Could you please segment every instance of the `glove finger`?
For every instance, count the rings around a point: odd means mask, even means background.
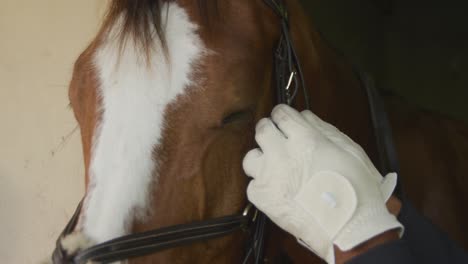
[[[255,179],[258,176],[260,168],[263,166],[263,154],[259,148],[257,148],[252,150],[247,153],[243,160],[243,168],[246,174],[251,177]]]
[[[391,196],[392,195],[397,183],[397,179],[398,177],[396,173],[388,173],[384,178],[382,182],[380,187],[383,198],[386,203]]]
[[[302,117],[311,125],[318,129],[320,129],[320,121],[321,119],[312,112],[309,110],[305,110],[301,112]]]
[[[260,210],[264,209],[263,201],[268,198],[262,197],[264,196],[268,197],[268,195],[262,195],[263,191],[260,191],[260,189],[256,183],[256,181],[255,179],[249,182],[247,189],[247,197],[250,202],[256,207]]]
[[[279,128],[284,135],[289,138],[293,136],[294,134],[309,128],[306,121],[302,117],[299,112],[289,106],[284,104],[280,104],[274,108],[271,115],[273,121]]]
[[[316,115],[309,110],[307,110],[300,112],[303,117],[308,123],[319,131],[333,142],[337,144],[341,144],[344,142],[349,143],[350,139],[340,131],[334,126],[324,121]]]
[[[271,188],[267,185],[259,183],[258,180],[253,179],[249,184],[247,188],[247,197],[250,202],[255,205],[256,209],[257,208],[271,217],[276,213],[270,212],[269,208],[275,208],[281,205],[283,203],[277,200],[277,193],[271,190]]]
[[[360,145],[355,142],[349,137],[334,126],[324,121],[307,109],[306,111],[301,112],[301,114],[308,123],[313,126],[332,142],[336,145],[343,149],[357,158],[363,162],[370,171],[371,175],[376,176],[377,181],[381,179],[381,175],[372,163],[365,152]]]
[[[259,145],[263,152],[271,150],[277,152],[281,145],[285,140],[284,135],[278,129],[274,124],[271,119],[267,118],[263,118],[257,123],[256,130],[255,139],[258,145]]]

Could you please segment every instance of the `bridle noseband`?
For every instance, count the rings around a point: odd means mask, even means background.
[[[107,263],[150,254],[166,249],[177,247],[228,235],[240,230],[251,233],[243,263],[247,263],[252,259],[254,264],[263,263],[264,236],[267,217],[249,203],[242,214],[223,217],[167,227],[150,231],[122,236],[86,249],[69,256],[62,246],[62,240],[73,232],[77,224],[82,206],[83,200],[78,206],[74,214],[57,240],[56,247],[53,253],[52,258],[54,264],[84,264],[90,261],[102,263]],[[281,34],[274,58],[274,68],[276,99],[277,103],[283,103],[292,104],[298,92],[300,86],[302,87],[307,108],[309,108],[308,101],[308,94],[304,82],[302,70],[289,33],[288,14],[282,0],[263,0],[281,18]]]
[[[198,241],[202,241],[227,235],[239,230],[248,230],[256,213],[251,206],[248,206],[241,215],[236,215],[223,217],[197,222],[172,226],[146,232],[128,235],[116,238],[81,251],[72,256],[68,256],[62,247],[59,239],[53,255],[53,259],[54,263],[88,263],[88,261],[103,263],[108,263],[134,257],[142,256],[166,249],[190,244]],[[76,212],[60,237],[63,238],[68,233],[72,232],[73,227],[76,223],[81,207],[81,202]]]

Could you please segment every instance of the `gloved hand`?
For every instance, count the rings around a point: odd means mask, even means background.
[[[329,263],[334,263],[334,244],[344,252],[386,231],[399,228],[401,234],[404,228],[393,215],[388,212],[385,203],[395,188],[397,175],[392,173],[383,178],[373,165],[362,148],[333,126],[323,121],[309,111],[299,112],[286,105],[278,105],[272,112],[271,119],[265,118],[259,121],[256,128],[256,140],[260,148],[251,150],[244,158],[243,165],[246,174],[253,178],[247,189],[248,199],[260,210],[279,226],[296,237],[301,243]]]

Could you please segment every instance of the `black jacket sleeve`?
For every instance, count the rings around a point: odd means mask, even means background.
[[[376,264],[374,263],[387,264],[393,263],[404,264],[423,263],[427,264],[454,263],[452,264],[464,263],[468,264],[468,256],[467,252],[457,245],[444,233],[439,229],[433,225],[430,221],[419,214],[408,201],[403,200],[403,206],[399,218],[400,222],[405,226],[405,232],[402,239],[378,246],[365,253],[350,260],[347,264]]]

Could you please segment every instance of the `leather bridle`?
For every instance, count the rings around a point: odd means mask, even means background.
[[[53,264],[82,264],[90,262],[107,263],[150,254],[166,249],[177,247],[228,235],[240,231],[247,231],[250,235],[243,263],[248,263],[251,259],[254,264],[263,263],[264,237],[267,219],[265,215],[249,204],[241,214],[228,216],[201,221],[167,227],[150,231],[122,236],[80,251],[73,255],[68,255],[62,246],[62,239],[71,234],[74,230],[77,224],[83,200],[78,206],[74,214],[58,239],[52,256]],[[280,19],[280,38],[274,56],[274,88],[276,95],[276,103],[293,105],[300,88],[302,88],[305,108],[309,110],[309,95],[305,85],[302,69],[289,32],[289,18],[283,0],[263,0],[275,13]],[[369,85],[368,81],[364,75],[360,77],[366,87],[369,99],[371,114],[377,141],[377,145],[382,162],[383,174],[387,171],[398,171],[398,164],[387,119],[378,95],[373,86]]]
[[[53,263],[88,263],[88,261],[103,263],[108,263],[134,257],[142,256],[156,252],[164,249],[181,246],[222,236],[227,235],[239,230],[248,230],[254,217],[255,212],[250,204],[245,210],[243,214],[217,218],[188,224],[177,225],[140,233],[123,236],[91,247],[87,249],[83,250],[72,256],[68,256],[61,245],[61,239],[72,232],[75,225],[76,225],[81,207],[81,202],[74,215],[57,242],[57,246],[53,254]]]

